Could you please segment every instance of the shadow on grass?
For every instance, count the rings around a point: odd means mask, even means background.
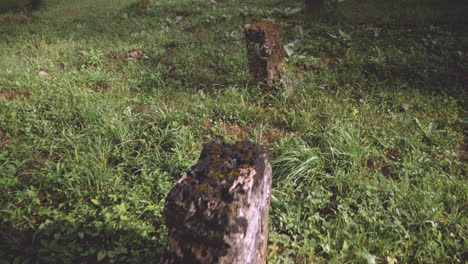
[[[406,83],[407,87],[415,88],[426,93],[432,93],[454,97],[461,104],[465,103],[467,97],[465,88],[468,84],[468,74],[461,72],[444,72],[426,69],[420,69],[416,67],[411,67],[411,65],[378,65],[370,63],[365,66],[365,76],[369,78],[375,78],[380,82],[393,81],[391,82]]]
[[[19,230],[11,227],[4,223],[0,223],[0,235],[1,239],[0,246],[0,263],[97,263],[101,261],[105,263],[160,263],[165,244],[162,233],[142,235],[140,230],[134,230],[130,224],[125,227],[114,227],[110,224],[105,224],[101,222],[94,222],[93,225],[70,221],[59,221],[51,222],[45,221],[36,233],[33,229]]]

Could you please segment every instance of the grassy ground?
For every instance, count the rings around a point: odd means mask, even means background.
[[[166,229],[161,215],[166,194],[184,171],[196,162],[203,143],[214,140],[250,140],[262,143],[269,151],[274,170],[270,225],[269,263],[463,263],[467,256],[467,190],[466,93],[468,62],[467,4],[463,1],[407,0],[382,1],[348,0],[316,10],[305,9],[300,1],[268,0],[158,0],[152,6],[130,0],[44,0],[44,8],[34,13],[31,21],[11,21],[0,26],[0,263],[136,263],[159,262],[165,243]],[[265,92],[249,84],[242,25],[266,20],[278,22],[289,50],[288,72],[299,84],[293,93],[279,91]]]

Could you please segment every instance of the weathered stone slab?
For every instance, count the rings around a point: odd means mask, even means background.
[[[268,221],[271,190],[271,170],[266,151],[257,144],[249,142],[239,142],[232,144],[213,142],[204,145],[199,161],[184,175],[170,192],[167,198],[165,213],[166,221],[169,228],[168,244],[166,249],[164,263],[169,264],[193,263],[250,264],[261,264],[266,263],[266,250],[268,234]]]
[[[248,56],[249,69],[255,82],[267,87],[273,87],[276,83],[281,81],[281,74],[284,70],[285,66],[285,57],[286,53],[284,49],[283,42],[277,25],[271,22],[262,22],[246,26],[245,30],[245,34]]]

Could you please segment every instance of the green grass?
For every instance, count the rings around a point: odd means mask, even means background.
[[[159,263],[165,245],[166,229],[162,215],[165,197],[180,176],[196,162],[203,143],[214,140],[249,140],[259,142],[268,149],[274,172],[270,224],[269,263],[462,263],[466,261],[467,209],[466,85],[468,73],[466,18],[467,4],[462,1],[408,0],[381,1],[349,0],[325,6],[320,12],[304,9],[301,1],[191,0],[160,0],[149,6],[129,0],[103,1],[44,0],[44,8],[34,13],[31,22],[0,23],[0,263]],[[292,53],[287,62],[288,73],[299,83],[294,92],[264,92],[249,83],[243,25],[259,21],[276,21]],[[38,76],[39,71],[46,71],[50,76]]]
[[[26,0],[4,0],[0,1],[0,11],[16,10],[16,11],[20,10],[25,11],[27,11],[28,6],[30,3],[30,1]]]

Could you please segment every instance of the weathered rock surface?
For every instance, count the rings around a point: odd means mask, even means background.
[[[266,263],[266,250],[268,234],[268,220],[271,189],[271,168],[265,150],[257,144],[249,142],[239,142],[232,144],[214,142],[205,144],[198,163],[189,170],[179,181],[167,196],[165,215],[169,231],[168,241],[164,264],[197,263],[248,264],[259,264]]]
[[[272,87],[281,80],[281,74],[284,70],[285,66],[285,57],[286,53],[284,49],[283,42],[278,29],[277,25],[271,22],[262,22],[246,26],[245,33],[248,56],[249,69],[254,80],[256,82],[266,87]]]

